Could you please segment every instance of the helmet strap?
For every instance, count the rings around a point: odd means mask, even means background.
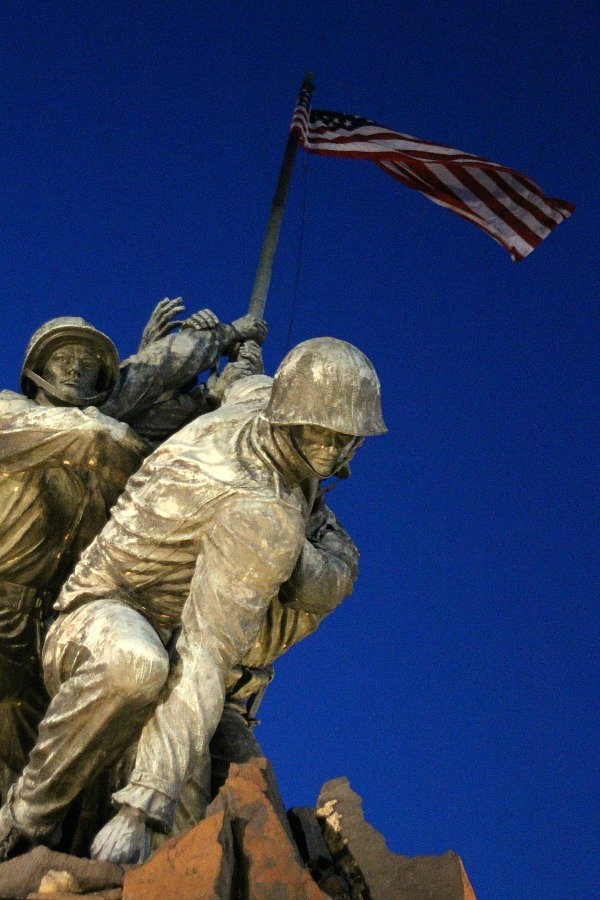
[[[100,406],[107,398],[110,392],[106,391],[88,397],[79,398],[76,402],[66,397],[64,393],[58,388],[50,383],[41,376],[30,369],[25,369],[23,374],[47,395],[54,400],[58,400],[61,405],[80,408],[88,406]]]

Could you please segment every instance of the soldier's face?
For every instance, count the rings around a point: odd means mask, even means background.
[[[75,403],[95,394],[101,366],[99,360],[91,349],[82,344],[72,343],[66,343],[53,351],[47,360],[43,368],[42,377],[54,387],[58,388],[67,401]]]
[[[302,457],[321,478],[329,477],[350,460],[364,439],[313,425],[296,425],[289,428],[293,444]]]

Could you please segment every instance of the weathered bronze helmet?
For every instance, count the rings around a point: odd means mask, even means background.
[[[57,348],[67,343],[82,343],[91,347],[101,363],[97,387],[98,394],[91,398],[85,398],[85,405],[97,405],[105,400],[114,388],[119,372],[119,357],[115,346],[108,336],[95,328],[81,317],[66,316],[51,319],[35,331],[28,344],[21,374],[21,388],[24,394],[31,398],[35,396],[37,389],[40,385],[42,371],[47,360]]]
[[[312,424],[342,433],[362,437],[385,433],[387,429],[382,417],[379,379],[372,364],[362,352],[350,343],[330,337],[310,339],[298,345],[287,354],[275,374],[271,395],[264,415],[271,424],[282,425]]]

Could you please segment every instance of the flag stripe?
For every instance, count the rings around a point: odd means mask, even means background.
[[[477,216],[480,226],[493,236],[511,252],[520,250],[524,255],[533,250],[536,245],[536,238],[530,229],[501,204],[498,198],[488,194],[465,170],[459,172],[444,170],[444,178],[443,182],[447,190],[453,192],[467,209],[473,210]]]
[[[531,201],[537,196],[530,190],[504,176],[499,176],[499,173],[485,170],[473,170],[473,177],[486,185],[492,194],[497,193],[499,188],[511,205],[522,211],[523,216],[526,221],[531,220],[532,228],[541,227],[552,228],[561,221],[561,217],[556,214],[547,203],[541,201],[537,204]]]
[[[427,176],[426,184],[417,188],[433,201],[466,218],[485,230],[513,255],[513,249],[520,258],[530,252],[533,248],[520,233],[516,233],[510,228],[476,196],[460,183],[455,181],[451,173],[440,166],[435,169],[429,166],[426,170]],[[411,178],[402,177],[400,180],[409,187],[415,186]],[[387,166],[391,165],[378,163],[381,167],[386,166],[386,170],[393,174]],[[444,178],[438,177],[437,170]]]
[[[301,143],[305,142],[308,134],[311,96],[311,91],[307,88],[302,88],[298,98],[290,126],[290,132],[295,130],[299,131]]]
[[[372,160],[383,170],[409,188],[417,190],[439,205],[476,224],[506,248],[515,260],[528,255],[555,227],[572,213],[574,205],[566,201],[545,197],[537,184],[526,176],[512,169],[478,156],[397,132],[364,118],[322,110],[309,111],[310,100],[300,97],[291,126],[300,132],[300,140],[306,151],[318,154]]]
[[[529,235],[514,230],[455,178],[452,173],[439,166],[435,171],[433,166],[427,168],[427,183],[425,188],[417,188],[432,200],[482,228],[508,251],[513,259],[521,259],[533,250],[534,246],[528,239]],[[402,179],[403,183],[409,187],[413,186],[409,179]],[[443,175],[443,179],[437,175],[436,171]]]
[[[537,192],[531,191],[526,197],[521,194],[521,202],[526,206],[530,207],[533,214],[537,210],[537,214],[541,214],[549,220],[547,224],[550,229],[562,221],[564,217],[564,212],[561,212],[557,205],[563,201],[548,200],[543,196],[538,187]],[[504,179],[507,186],[519,195],[519,181],[510,173],[505,173]],[[488,176],[495,180],[498,176],[494,172],[489,172]],[[570,213],[575,208],[571,204]]]
[[[510,201],[503,188],[493,193],[485,183],[485,176],[483,172],[471,171],[467,166],[459,170],[452,169],[448,171],[448,175],[455,177],[457,185],[461,185],[470,193],[472,198],[471,203],[477,203],[482,212],[482,218],[486,218],[488,213],[502,221],[534,247],[536,235],[536,225],[525,210]]]

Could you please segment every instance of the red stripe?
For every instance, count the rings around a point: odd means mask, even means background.
[[[494,220],[500,221],[533,250],[547,236],[538,232],[553,230],[560,221],[570,215],[575,207],[569,202],[545,197],[536,183],[521,173],[486,159],[388,129],[368,120],[363,122],[354,129],[327,124],[319,115],[351,120],[358,118],[348,115],[313,111],[303,142],[308,152],[337,157],[372,160],[384,171],[406,186],[448,206],[455,213],[479,226],[508,250],[514,259],[519,259],[528,254],[511,246],[509,237],[494,233]],[[431,171],[431,165],[439,166],[466,188],[485,208],[480,213],[467,201],[460,198],[449,185]],[[484,173],[493,184],[517,209],[513,212],[504,205],[491,187],[486,187],[470,172],[470,168]],[[544,209],[540,209],[526,194],[533,195],[562,218],[557,222]],[[401,141],[408,146],[401,150],[373,145],[393,141]],[[520,209],[538,225],[528,225],[519,215]],[[515,185],[509,184],[506,179],[507,174],[515,180]],[[350,148],[351,144],[364,144],[364,148]],[[376,130],[366,135],[365,128]],[[424,150],[416,145],[426,145]]]
[[[436,148],[453,149],[445,145],[440,145],[436,142],[418,138],[412,135],[401,133],[379,124],[370,120],[364,120],[366,121],[355,129],[355,133],[359,133],[362,128],[369,127],[380,128],[382,134],[391,137],[427,145],[432,148]],[[359,118],[348,114],[348,115],[317,110],[312,110],[310,118],[310,131],[321,129],[331,130],[334,126],[326,124],[324,120],[320,119],[320,115],[334,116],[343,119],[349,118],[354,119]],[[462,156],[467,156],[471,158],[476,158],[489,163],[490,161],[482,157],[467,154],[461,151],[456,150],[452,151]],[[347,133],[350,133],[349,129],[345,129]]]
[[[369,157],[381,159],[395,159],[400,156],[410,160],[445,164],[462,165],[476,165],[486,170],[500,170],[511,171],[502,166],[479,157],[462,153],[455,151],[453,155],[447,153],[436,155],[429,151],[415,150],[383,149],[379,147],[375,148],[369,145],[379,139],[374,136],[349,135],[348,133],[339,134],[332,138],[326,137],[315,138],[311,128],[308,135],[308,141],[314,141],[318,146],[308,146],[308,151],[314,153],[345,156],[352,158],[364,158]],[[349,150],[343,149],[348,144],[364,143],[365,148]],[[395,134],[394,139],[403,136]],[[332,147],[341,148],[336,152]]]
[[[441,200],[452,207],[452,211],[460,215],[468,213],[468,217],[471,222],[475,217],[482,227],[487,227],[487,222],[464,201],[453,193],[444,182],[423,166],[423,177],[416,175],[412,172],[406,175],[376,163],[383,169],[405,185],[437,200]]]
[[[524,254],[514,248],[508,241],[507,237],[490,230],[493,226],[491,222],[487,221],[481,214],[472,209],[467,202],[455,195],[449,187],[435,175],[420,164],[419,169],[423,168],[427,181],[427,187],[415,187],[408,178],[394,176],[408,187],[414,188],[436,200],[440,200],[452,207],[451,211],[473,223],[478,225],[506,249],[515,257],[522,258]],[[536,235],[534,244],[529,236],[521,233],[521,229],[515,229],[511,222],[505,222],[514,232],[533,248],[542,240]],[[504,221],[504,216],[498,216]]]
[[[537,246],[544,236],[537,233],[514,213],[505,207],[494,194],[474,179],[468,171],[460,169],[451,173],[474,194],[485,203],[488,208],[493,212],[524,240],[533,246]]]
[[[424,144],[432,149],[424,150],[407,148],[403,150],[390,150],[385,152],[406,154],[412,157],[425,160],[465,163],[474,162],[486,167],[506,169],[516,176],[520,174],[509,170],[504,167],[485,158],[431,142],[400,133],[387,130],[371,134],[363,134],[360,128],[353,132],[345,129],[337,133],[332,137],[323,137],[325,133],[331,131],[333,127],[325,125],[316,128],[312,121],[309,128],[309,138],[329,143],[340,144],[351,142],[368,144],[373,141],[401,140],[406,143]],[[366,146],[364,154],[379,153],[379,150],[370,150]],[[370,127],[376,126],[373,122]]]
[[[492,193],[480,185],[478,181],[463,170],[457,171],[452,168],[448,170],[484,204],[486,208],[490,210],[490,214],[500,219],[526,242],[531,244],[533,239],[539,243],[541,237],[533,231],[514,214],[507,210]],[[454,194],[452,187],[446,184],[425,166],[421,164],[414,167],[423,172],[423,176],[429,184],[427,188],[417,187],[404,180],[404,183],[438,199],[450,200],[453,205],[471,212],[471,221],[474,214],[484,227],[488,224],[485,216],[473,209],[467,201]]]
[[[513,199],[539,221],[541,225],[546,227],[551,230],[560,222],[548,216],[548,215],[525,196],[517,191],[517,189],[503,180],[501,174],[497,172],[487,172],[488,177],[501,187],[508,196]],[[549,199],[545,197],[537,186],[535,191],[528,185],[526,189],[537,196],[544,204],[553,209],[561,215],[562,214]],[[532,185],[533,181],[528,183]]]

